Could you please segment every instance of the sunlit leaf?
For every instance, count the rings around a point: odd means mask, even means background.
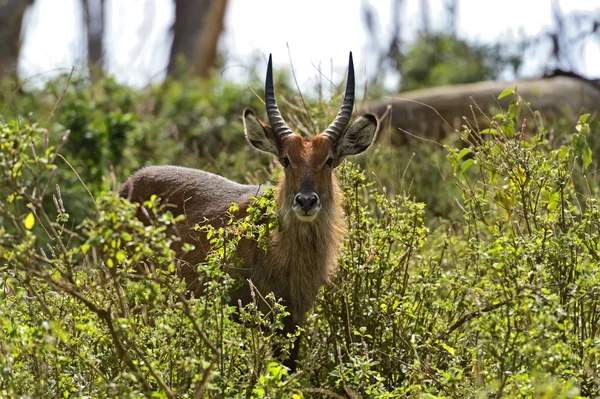
[[[582,114],[579,118],[578,122],[581,124],[586,124],[591,114],[587,113],[586,114]]]
[[[461,166],[461,171],[464,173],[466,173],[475,163],[476,162],[472,159],[467,159]]]
[[[510,95],[516,94],[516,91],[513,89],[505,89],[498,97],[498,99],[501,99],[506,97]]]
[[[454,348],[444,343],[439,344],[448,352],[452,355],[454,356],[456,351]]]
[[[31,212],[27,214],[24,221],[24,225],[26,229],[31,230],[33,227],[35,223],[35,218],[33,213]]]
[[[486,135],[490,134],[493,135],[498,136],[499,134],[498,130],[492,128],[489,128],[481,130],[481,134]]]
[[[471,153],[471,149],[467,148],[464,148],[459,152],[458,159],[462,159],[462,158],[470,153]]]

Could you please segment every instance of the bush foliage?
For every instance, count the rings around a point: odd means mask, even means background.
[[[136,206],[115,196],[115,184],[140,166],[156,163],[172,163],[209,169],[241,182],[276,180],[278,171],[269,158],[246,150],[240,116],[246,106],[262,109],[261,101],[248,89],[220,81],[200,82],[170,81],[139,94],[107,79],[95,83],[55,81],[42,93],[23,92],[6,99],[0,131],[0,396],[5,397],[375,397],[463,398],[480,397],[575,398],[600,396],[600,218],[592,121],[587,114],[555,136],[552,127],[527,127],[520,114],[525,102],[515,93],[510,109],[494,117],[494,127],[482,131],[466,126],[460,134],[433,149],[391,149],[383,142],[355,164],[347,162],[337,172],[343,188],[348,231],[334,280],[324,289],[303,330],[300,370],[292,374],[272,354],[279,340],[294,341],[296,336],[281,338],[276,334],[286,310],[274,297],[256,291],[255,302],[239,310],[229,306],[228,289],[236,284],[223,270],[235,260],[234,245],[248,235],[264,237],[269,230],[258,224],[265,214],[275,217],[273,195],[257,200],[249,217],[211,231],[212,255],[197,269],[206,279],[206,294],[197,298],[185,292],[183,283],[174,275],[176,238],[168,235],[166,228],[177,220],[154,199],[144,204],[156,221],[147,227],[135,218]],[[311,123],[289,89],[283,91],[285,112],[294,112],[293,125],[303,132]],[[324,126],[336,108],[324,108],[319,99],[308,102],[317,126]],[[265,301],[269,314],[256,310]]]

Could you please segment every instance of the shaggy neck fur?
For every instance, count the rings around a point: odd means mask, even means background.
[[[280,222],[280,226],[272,235],[270,246],[260,278],[263,282],[277,285],[269,287],[276,295],[282,297],[292,307],[294,316],[303,318],[306,311],[310,309],[314,302],[321,286],[327,282],[335,270],[336,260],[342,241],[344,229],[343,209],[341,205],[342,195],[334,175],[330,190],[319,194],[322,201],[322,207],[314,222],[303,222],[299,220],[292,209],[292,200],[285,191],[285,180],[280,182],[277,192],[277,199]]]

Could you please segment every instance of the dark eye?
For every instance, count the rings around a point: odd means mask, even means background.
[[[281,161],[282,164],[284,168],[287,168],[290,164],[289,158],[287,157],[283,157]]]
[[[326,162],[326,166],[331,167],[333,166],[334,159],[330,157]]]

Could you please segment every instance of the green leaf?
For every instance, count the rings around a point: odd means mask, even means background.
[[[590,164],[591,164],[592,160],[592,152],[589,146],[590,145],[587,145],[587,142],[582,155],[584,169],[587,169]]]
[[[452,347],[444,343],[441,343],[441,346],[452,355],[454,356],[455,354],[455,349]]]
[[[498,97],[498,99],[501,99],[510,95],[515,94],[516,94],[516,91],[513,89],[505,89]]]
[[[458,155],[458,159],[461,159],[468,154],[471,153],[471,149],[467,148],[463,148],[459,153]]]
[[[580,133],[585,134],[589,134],[589,124],[585,123],[578,123],[576,126],[576,130]]]
[[[33,227],[35,223],[35,219],[33,213],[30,212],[25,218],[24,223],[24,225],[26,229],[31,230]]]
[[[461,169],[463,173],[466,173],[475,163],[476,162],[472,159],[468,159],[461,165]]]
[[[588,113],[584,114],[582,114],[579,118],[578,122],[581,124],[586,124],[590,116],[590,114]]]
[[[481,134],[485,134],[483,135],[489,134],[497,136],[499,135],[499,133],[496,129],[490,128],[486,129],[483,129],[481,132]]]
[[[511,211],[514,207],[514,202],[513,198],[509,195],[502,191],[497,191],[494,196],[494,201],[501,205],[504,208],[508,211]]]
[[[510,118],[516,121],[519,118],[522,106],[522,101],[519,99],[512,101],[509,107],[508,114]]]
[[[121,263],[122,262],[125,260],[126,255],[125,251],[121,250],[119,250],[115,255],[117,262]]]
[[[585,145],[586,145],[586,140],[585,136],[579,134],[575,134],[572,138],[572,142],[574,150],[576,155],[580,155],[583,153]]]
[[[547,208],[548,210],[553,211],[557,209],[560,202],[560,195],[558,192],[554,192],[549,195]]]
[[[514,136],[514,124],[512,120],[508,120],[507,122],[503,123],[501,127],[503,132],[507,138],[513,138]]]
[[[568,156],[570,151],[570,148],[566,146],[561,146],[561,147],[558,153],[559,159],[563,161],[567,159]]]
[[[591,164],[593,155],[588,143],[585,135],[579,134],[574,134],[572,140],[573,146],[575,154],[582,157],[584,169],[586,169]]]

